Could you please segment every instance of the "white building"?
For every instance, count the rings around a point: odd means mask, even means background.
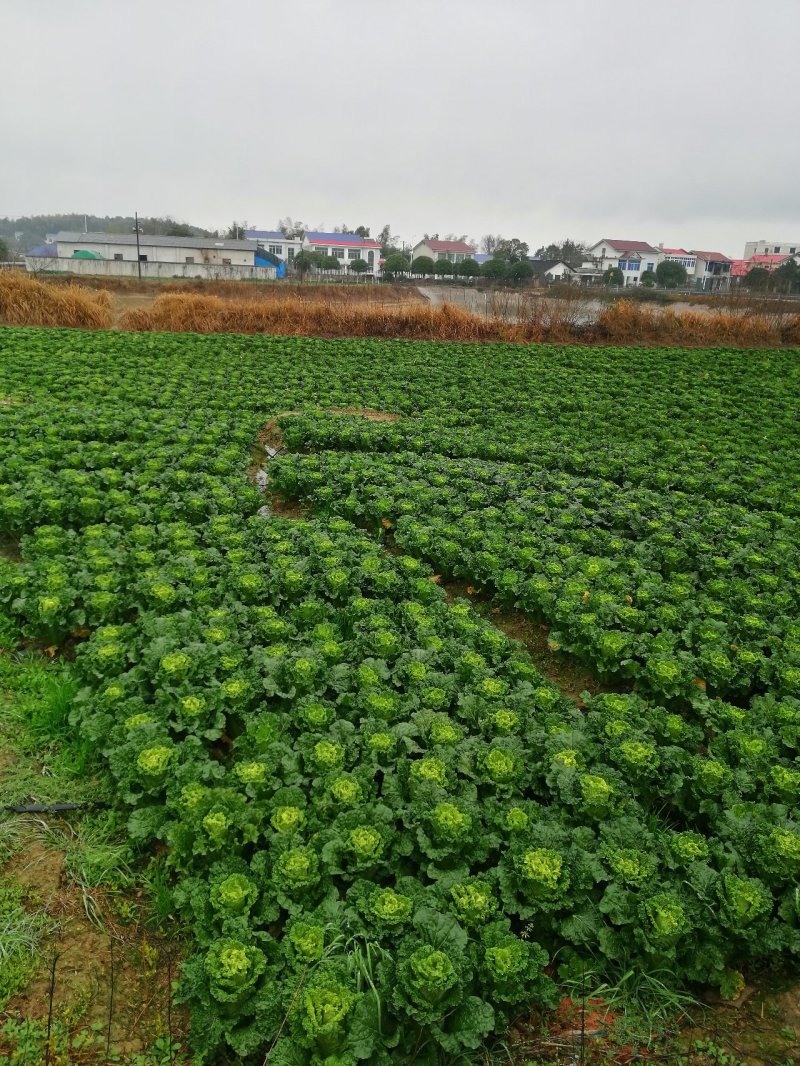
[[[694,276],[697,262],[696,255],[681,248],[667,248],[659,244],[659,250],[663,253],[664,261],[677,263],[683,266],[686,270],[690,278]]]
[[[696,265],[694,277],[690,277],[690,282],[694,281],[694,287],[699,291],[717,291],[729,289],[730,285],[733,261],[719,252],[693,250],[696,260]]]
[[[257,250],[260,246],[267,252],[283,261],[290,269],[296,256],[303,248],[303,237],[288,238],[280,231],[269,231],[253,229],[245,231],[244,237],[249,241],[255,242]]]
[[[256,266],[255,247],[250,241],[215,238],[187,238],[139,234],[138,242],[135,234],[82,233],[63,231],[54,236],[45,253],[26,256],[27,270],[119,276],[174,277],[240,278],[275,277],[275,268],[270,266]]]
[[[791,241],[766,241],[761,240],[746,243],[743,259],[747,260],[757,255],[774,255],[793,256],[800,253],[800,240]]]
[[[464,241],[454,240],[442,240],[427,238],[415,245],[412,251],[412,260],[422,256],[430,257],[434,262],[441,260],[447,260],[454,263],[459,263],[467,259],[475,257],[476,249]]]
[[[588,249],[580,274],[582,280],[591,281],[601,279],[609,268],[617,268],[622,272],[624,286],[638,286],[643,273],[654,271],[656,267],[664,258],[662,251],[646,242],[629,240],[603,239]]]
[[[341,270],[346,270],[355,260],[362,260],[367,263],[368,270],[364,272],[367,276],[377,277],[380,271],[381,262],[380,251],[381,247],[380,242],[351,233],[334,233],[319,231],[307,231],[303,239],[303,250],[337,258]]]
[[[570,282],[575,275],[575,270],[563,261],[552,259],[548,260],[531,258],[529,260],[534,271],[533,279],[544,283],[556,282]]]

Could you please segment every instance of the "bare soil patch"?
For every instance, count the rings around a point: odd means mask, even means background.
[[[156,293],[146,293],[148,294],[112,291],[111,296],[112,322],[113,328],[117,328],[121,319],[126,313],[149,308],[154,301]]]
[[[119,919],[119,900],[101,889],[91,889],[97,923],[89,919],[80,887],[68,880],[65,871],[65,853],[31,838],[8,862],[1,873],[23,887],[27,908],[52,918],[55,931],[51,939],[42,941],[40,965],[24,989],[9,1001],[0,1017],[46,1021],[50,1011],[51,984],[53,1018],[78,1031],[97,1024],[107,1033],[110,1013],[110,1052],[125,1056],[141,1052],[166,1031],[166,1020],[169,1015],[176,1040],[188,1022],[184,1014],[172,1005],[170,981],[178,976],[179,962],[176,944],[146,930],[139,920],[138,903],[129,901],[132,922]],[[7,1051],[0,1038],[0,1056]]]
[[[391,422],[399,420],[403,417],[401,414],[388,412],[367,408],[328,408],[325,413],[336,415],[345,415],[362,417],[368,421],[383,422]]]
[[[459,598],[467,599],[479,613],[509,637],[524,645],[535,665],[546,678],[556,684],[562,693],[580,707],[584,706],[583,694],[587,693],[593,696],[605,691],[619,691],[622,686],[605,682],[573,655],[563,652],[555,652],[549,647],[548,640],[550,627],[531,618],[522,611],[497,605],[490,592],[460,581],[451,581],[441,584],[447,594],[448,603]]]

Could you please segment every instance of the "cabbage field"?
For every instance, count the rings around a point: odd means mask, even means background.
[[[297,1066],[463,1061],[522,1014],[559,1000],[559,983],[599,969],[612,980],[631,970],[734,999],[754,966],[797,965],[800,948],[800,368],[797,352],[448,345],[423,342],[1,329],[0,334],[0,538],[19,547],[21,562],[0,569],[0,605],[28,639],[63,650],[81,683],[71,714],[74,731],[95,745],[142,851],[161,854],[194,946],[180,977],[198,1057]],[[457,579],[549,626],[552,653],[570,652],[597,674],[599,693],[575,702],[542,674],[525,650],[450,591]]]

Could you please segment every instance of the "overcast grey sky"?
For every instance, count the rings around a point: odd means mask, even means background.
[[[800,0],[329,0],[67,0],[0,0],[0,31],[5,69],[0,99],[0,216],[68,211],[169,215],[214,228],[236,218],[267,228],[288,214],[309,224],[391,226],[406,241],[430,231],[519,236],[533,247],[561,238],[633,238],[742,255],[744,240],[800,238],[800,114],[797,76]]]

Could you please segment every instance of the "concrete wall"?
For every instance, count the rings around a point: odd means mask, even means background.
[[[253,266],[255,250],[235,250],[215,247],[199,248],[153,245],[148,244],[146,236],[140,239],[140,254],[147,257],[147,262],[177,264],[183,264],[188,259],[194,259],[194,264],[207,264],[222,265],[223,258],[231,261],[230,265]],[[114,256],[121,256],[123,261],[137,261],[137,250],[135,244],[110,244],[76,243],[57,241],[57,254],[59,258],[72,256],[75,251],[90,251],[100,253],[105,259],[115,261]]]
[[[273,280],[276,275],[276,267],[265,267],[204,264],[169,263],[148,261],[141,263],[141,274],[142,278],[187,279],[201,278],[215,280],[238,280],[242,279]],[[139,278],[137,261],[26,257],[25,263],[28,273],[63,273],[88,276]]]

